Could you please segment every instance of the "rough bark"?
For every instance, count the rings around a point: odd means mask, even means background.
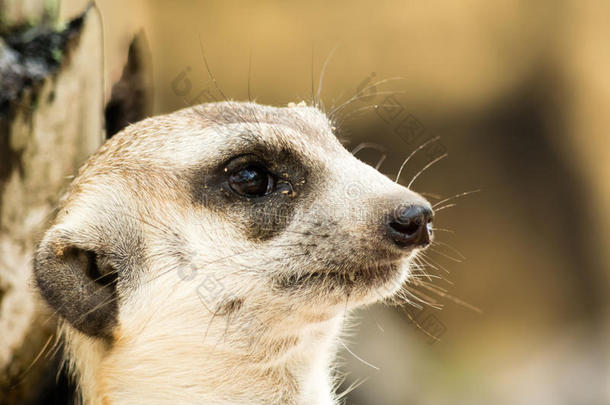
[[[43,304],[32,289],[31,257],[36,242],[52,217],[56,201],[80,165],[103,141],[103,93],[102,34],[99,16],[93,8],[88,9],[80,18],[72,21],[63,30],[55,31],[49,21],[49,1],[0,1],[1,18],[0,59],[0,403],[23,403],[39,401],[48,380],[48,353],[53,347],[55,326]],[[51,385],[56,377],[53,373],[50,377]]]
[[[17,26],[47,24],[51,22],[55,19],[59,9],[59,0],[0,0],[0,28],[2,33],[11,29]]]

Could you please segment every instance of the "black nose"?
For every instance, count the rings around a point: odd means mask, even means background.
[[[412,247],[410,248],[427,246],[430,242],[431,226],[433,215],[432,211],[429,207],[421,205],[400,205],[394,212],[387,225],[389,235],[396,245],[403,248]]]

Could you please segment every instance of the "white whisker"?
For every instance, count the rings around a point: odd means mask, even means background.
[[[438,137],[432,138],[430,139],[421,145],[411,152],[403,162],[400,167],[397,175],[394,183],[398,183],[402,171],[406,165],[410,160],[416,153],[430,144],[440,139],[440,137],[436,136]]]
[[[448,153],[444,153],[444,154],[438,157],[429,163],[416,174],[411,180],[407,186],[410,189],[412,185],[419,176],[423,173],[430,167],[443,159],[448,156]]]

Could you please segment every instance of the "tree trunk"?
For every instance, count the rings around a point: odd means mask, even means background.
[[[53,20],[57,10],[57,1],[41,0],[0,0],[0,404],[35,403],[44,398],[45,387],[55,384],[55,374],[48,372],[49,354],[53,350],[55,325],[48,311],[32,289],[31,257],[35,244],[52,218],[57,200],[81,164],[104,141],[103,124],[104,105],[103,88],[102,33],[99,14],[91,6],[79,17],[71,21],[61,30],[55,30]]]

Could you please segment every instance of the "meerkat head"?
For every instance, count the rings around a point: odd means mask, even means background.
[[[353,157],[337,140],[327,116],[315,108],[302,104],[279,108],[247,103],[225,102],[194,107],[134,124],[108,141],[82,168],[59,207],[57,218],[40,243],[34,262],[35,279],[41,294],[63,320],[70,339],[98,344],[98,370],[88,373],[104,380],[96,383],[107,399],[143,362],[153,362],[157,353],[170,352],[193,363],[208,342],[224,353],[224,358],[261,352],[256,361],[277,362],[308,340],[324,334],[347,309],[393,295],[409,275],[409,258],[430,243],[432,211],[426,200]],[[200,369],[215,370],[208,357]],[[127,369],[121,380],[112,378],[122,367]],[[156,382],[154,370],[147,377]]]

